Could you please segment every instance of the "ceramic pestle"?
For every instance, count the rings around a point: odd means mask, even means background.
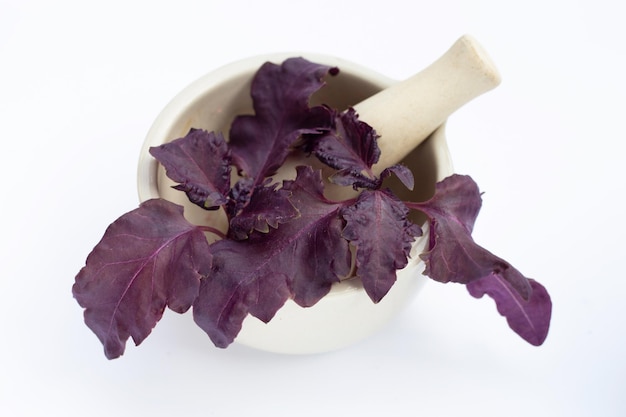
[[[423,141],[455,111],[463,105],[478,96],[496,87],[501,81],[499,73],[489,56],[473,37],[464,35],[455,42],[446,53],[428,67],[410,78],[397,83],[354,106],[361,119],[371,125],[380,136],[378,143],[381,150],[381,157],[372,170],[377,174],[387,167],[399,162]]]
[[[472,36],[464,35],[457,40],[443,55],[429,66],[406,80],[397,82],[353,106],[359,115],[359,119],[373,127],[379,136],[378,142],[381,152],[379,160],[372,168],[373,173],[377,175],[386,168],[400,162],[432,133],[445,122],[450,115],[466,103],[497,86],[501,80],[499,73],[492,61],[479,43]],[[345,200],[353,197],[358,193],[350,187],[326,183],[324,194],[331,200]],[[287,160],[282,169],[275,178],[279,180],[295,177],[295,167],[301,163],[301,157],[296,156]],[[307,162],[322,171],[322,177],[327,178],[334,173],[332,169],[315,160]]]

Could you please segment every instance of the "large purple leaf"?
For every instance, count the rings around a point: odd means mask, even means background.
[[[292,192],[291,201],[299,212],[300,216],[278,228],[274,240],[279,239],[284,247],[285,265],[289,265],[294,301],[304,307],[313,305],[329,292],[332,283],[349,274],[351,265],[351,255],[348,242],[342,237],[344,222],[339,214],[345,203],[328,201],[323,194],[324,188],[320,171],[315,171],[309,166],[299,166],[297,170],[297,178],[293,181],[285,181],[283,189]]]
[[[279,265],[266,263],[266,257],[271,257],[270,247],[261,241],[253,243],[249,240],[240,241],[225,239],[215,242],[211,247],[213,255],[213,270],[210,277],[202,281],[198,297],[193,306],[193,317],[197,325],[204,330],[217,347],[224,348],[231,344],[241,329],[243,320],[251,313],[266,322],[270,320],[287,299],[292,296],[287,277],[282,273]]]
[[[223,240],[212,244],[213,262],[213,272],[211,278],[203,281],[199,296],[194,305],[194,318],[197,324],[205,330],[216,346],[224,347],[231,343],[239,332],[243,319],[249,314],[268,322],[289,297],[303,307],[311,306],[328,293],[332,284],[350,272],[351,256],[348,242],[342,238],[343,222],[338,213],[344,205],[327,201],[323,195],[323,185],[320,173],[308,167],[299,167],[296,180],[284,182],[283,189],[291,193],[291,201],[301,215],[265,233],[254,232],[245,240]]]
[[[500,274],[492,273],[482,278],[468,283],[466,287],[472,296],[480,298],[487,293],[495,302],[499,313],[506,317],[509,327],[530,344],[537,346],[541,345],[546,339],[550,325],[552,304],[548,293],[542,285],[532,279],[528,280],[532,290],[530,297],[526,300],[511,286],[508,279],[504,279]],[[518,271],[514,272],[521,275]]]
[[[310,62],[302,58],[289,58],[280,65],[265,63],[257,72],[252,82],[251,93],[255,114],[238,116],[233,122],[229,135],[229,143],[232,150],[234,163],[244,175],[254,178],[256,184],[261,183],[265,177],[272,176],[282,164],[289,152],[289,147],[303,134],[319,133],[321,128],[327,128],[330,122],[330,113],[328,109],[321,106],[309,108],[310,96],[324,85],[323,78],[326,74],[337,74],[337,69]]]
[[[360,278],[367,293],[376,304],[385,296],[396,280],[396,271],[406,266],[412,243],[422,232],[419,226],[413,224],[407,219],[408,209],[404,204],[395,197],[384,191],[373,191],[365,190],[360,195],[356,203],[345,208],[342,213],[347,223],[342,235],[356,247],[356,274]]]
[[[482,202],[480,193],[476,184],[470,177],[455,174],[437,183],[434,196],[428,201],[421,203],[406,203],[409,207],[423,212],[429,217],[430,233],[428,250],[421,255],[426,265],[424,273],[438,282],[454,282],[466,284],[496,272],[511,284],[514,289],[526,300],[530,296],[531,288],[527,280],[519,274],[513,273],[512,265],[475,243],[471,235]]]
[[[380,154],[380,150],[377,144],[377,135],[373,128],[359,119],[354,109],[350,108],[345,112],[340,113],[336,111],[333,112],[333,123],[329,131],[324,134],[316,136],[308,136],[304,148],[308,152],[313,152],[319,160],[338,171],[331,177],[331,181],[340,185],[350,185],[356,188],[365,188],[374,189],[378,187],[378,180],[371,170],[372,165],[378,161]]]
[[[206,209],[216,209],[227,202],[227,195],[230,188],[230,154],[224,138],[220,134],[192,128],[189,133],[184,137],[159,146],[150,148],[150,153],[165,167],[167,176],[179,184],[175,188],[185,192],[191,202]]]
[[[86,264],[77,275],[72,289],[74,297],[85,310],[84,315],[86,324],[92,329],[103,344],[106,356],[111,359],[121,356],[124,352],[126,340],[131,336],[137,346],[147,337],[161,317],[166,306],[177,312],[182,313],[188,310],[197,296],[201,278],[210,273],[211,261],[208,243],[202,230],[184,220],[182,207],[161,199],[147,200],[138,208],[122,216],[109,226],[102,239],[88,256]]]

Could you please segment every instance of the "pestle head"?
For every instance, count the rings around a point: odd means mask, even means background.
[[[399,162],[421,143],[455,111],[463,105],[478,96],[496,87],[501,81],[499,73],[493,62],[481,45],[471,36],[465,35],[460,38],[435,62],[417,74],[374,95],[354,106],[361,120],[371,125],[380,136],[378,143],[381,149],[381,158],[373,168],[376,175],[384,169]]]

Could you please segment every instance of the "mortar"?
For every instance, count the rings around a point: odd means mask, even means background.
[[[445,121],[448,115],[470,99],[498,84],[497,72],[484,69],[492,66],[484,53],[471,38],[463,37],[443,57],[416,76],[402,82],[398,82],[354,63],[333,56],[291,53],[256,56],[227,65],[199,79],[180,92],[162,111],[149,131],[140,154],[138,170],[138,189],[140,201],[161,197],[184,206],[187,219],[193,223],[216,225],[225,231],[224,213],[206,211],[190,203],[184,193],[174,190],[162,167],[148,153],[149,148],[183,136],[193,127],[226,133],[236,115],[253,113],[249,90],[253,75],[264,62],[280,63],[289,57],[300,56],[317,63],[339,67],[340,74],[327,78],[327,84],[312,100],[342,109],[355,105],[362,119],[370,124],[382,135],[379,144],[382,151],[379,171],[390,164],[400,161],[415,173],[415,188],[410,192],[400,186],[396,190],[401,199],[421,202],[433,195],[435,183],[453,172],[445,135]],[[425,235],[414,242],[408,265],[397,273],[397,281],[380,303],[374,304],[367,295],[358,279],[351,278],[333,285],[330,293],[312,307],[303,308],[289,300],[268,324],[250,316],[246,320],[235,342],[266,351],[295,354],[324,352],[341,348],[363,339],[377,331],[410,304],[427,279],[422,273],[424,266],[419,257],[428,241],[425,225]],[[417,103],[426,103],[417,114]],[[351,193],[344,187],[336,193]]]

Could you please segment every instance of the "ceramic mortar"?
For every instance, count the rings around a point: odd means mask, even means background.
[[[185,136],[191,127],[223,132],[226,136],[232,121],[238,114],[252,114],[252,104],[249,92],[252,76],[265,61],[280,63],[289,57],[301,56],[314,62],[338,67],[341,71],[336,77],[327,77],[327,84],[312,100],[342,109],[355,105],[379,92],[398,84],[398,82],[351,62],[331,56],[293,53],[258,56],[233,63],[210,73],[194,82],[184,89],[164,108],[151,127],[142,148],[138,168],[138,189],[140,201],[160,197],[184,205],[186,218],[193,223],[225,226],[223,213],[205,211],[189,202],[184,193],[171,188],[172,183],[166,176],[162,167],[149,155],[148,148]],[[303,308],[289,300],[267,325],[250,315],[244,322],[243,327],[235,342],[266,351],[294,354],[317,353],[339,349],[363,339],[376,332],[410,304],[427,279],[422,273],[424,266],[418,255],[423,251],[428,238],[424,236],[415,241],[408,265],[397,273],[397,281],[381,302],[374,304],[367,295],[358,279],[351,278],[333,285],[330,293],[312,307]],[[435,183],[453,172],[445,136],[444,122],[401,161],[414,171],[416,182],[414,191],[408,191],[401,186],[395,185],[401,198],[414,201],[423,201],[433,194]],[[422,223],[424,219],[415,219]]]

